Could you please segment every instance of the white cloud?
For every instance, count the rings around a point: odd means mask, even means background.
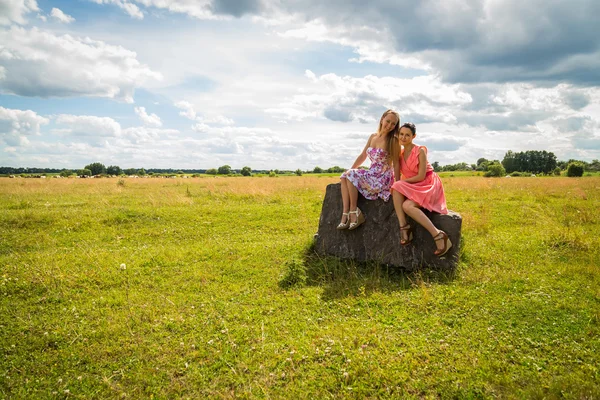
[[[196,118],[196,113],[192,104],[188,102],[184,101],[179,101],[174,104],[174,106],[183,110],[178,114],[194,121]]]
[[[126,0],[91,0],[98,4],[113,4],[124,10],[125,12],[133,18],[141,20],[145,17],[143,13],[138,6],[133,3]]]
[[[40,11],[38,6],[36,0],[2,0],[0,3],[0,25],[10,25],[11,23],[15,23],[23,25],[27,23],[25,15],[32,12]]]
[[[66,23],[67,24],[71,23],[75,21],[75,18],[67,14],[66,14],[61,10],[57,8],[52,8],[50,16],[62,23]]]
[[[16,146],[25,145],[29,143],[27,136],[36,135],[40,135],[40,127],[49,123],[49,119],[45,118],[30,110],[8,109],[0,106],[0,137],[8,146]]]
[[[60,36],[34,28],[30,30],[14,26],[7,30],[0,30],[0,40],[4,45],[0,52],[0,59],[5,69],[5,77],[0,82],[1,92],[25,96],[55,97],[90,96],[111,98],[131,103],[133,99],[134,89],[142,85],[149,80],[161,79],[162,76],[137,60],[136,53],[119,46],[110,45],[101,41],[67,35]]]
[[[97,147],[107,145],[108,141],[121,136],[122,132],[120,124],[113,119],[108,117],[100,117],[88,115],[78,115],[61,114],[56,119],[55,123],[66,127],[52,130],[53,133],[72,141],[79,141]]]
[[[146,113],[145,107],[136,107],[134,108],[136,113],[145,125],[147,125],[155,127],[160,127],[162,126],[162,122],[160,118],[155,114],[154,113],[150,114],[150,115]]]

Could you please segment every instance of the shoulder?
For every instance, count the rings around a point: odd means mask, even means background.
[[[418,150],[420,154],[422,153],[426,155],[428,151],[426,146],[418,146]]]
[[[368,144],[369,146],[372,141],[377,135],[377,133],[372,133],[369,137],[367,144]]]

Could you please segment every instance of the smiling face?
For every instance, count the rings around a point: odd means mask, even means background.
[[[405,146],[412,143],[412,141],[416,135],[409,127],[403,126],[400,130],[399,135],[399,139],[401,144]]]
[[[390,132],[392,130],[398,125],[399,121],[397,115],[393,112],[386,112],[382,117],[380,123],[380,127],[379,132],[383,134]]]

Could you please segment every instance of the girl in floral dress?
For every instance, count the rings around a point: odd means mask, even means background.
[[[390,196],[390,188],[394,181],[394,176],[399,176],[399,148],[398,137],[400,118],[398,113],[388,109],[381,117],[377,133],[373,133],[369,138],[363,150],[354,163],[351,169],[344,172],[340,177],[343,206],[342,220],[336,229],[355,229],[365,221],[365,216],[357,206],[357,201],[359,191],[366,199],[373,200],[380,198],[387,202]],[[368,156],[372,163],[368,170],[358,169]]]
[[[416,126],[411,123],[406,123],[401,126],[399,133],[400,143],[403,147],[400,156],[401,179],[395,182],[392,186],[394,207],[400,224],[401,238],[400,244],[407,245],[412,241],[413,236],[412,232],[413,228],[407,222],[406,215],[410,216],[413,220],[423,226],[433,237],[437,248],[434,254],[439,257],[443,256],[452,247],[452,243],[445,232],[436,228],[431,221],[423,212],[421,208],[442,214],[448,214],[443,186],[439,177],[434,171],[427,159],[427,147],[415,145],[412,141],[416,135]]]

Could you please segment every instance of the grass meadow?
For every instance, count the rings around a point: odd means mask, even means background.
[[[442,177],[450,208],[463,216],[463,239],[459,265],[452,275],[429,270],[410,274],[384,266],[346,262],[312,256],[309,249],[317,227],[326,185],[338,180],[329,176],[167,179],[0,179],[0,398],[216,398],[313,398],[600,399],[600,177],[492,178],[447,175]]]

